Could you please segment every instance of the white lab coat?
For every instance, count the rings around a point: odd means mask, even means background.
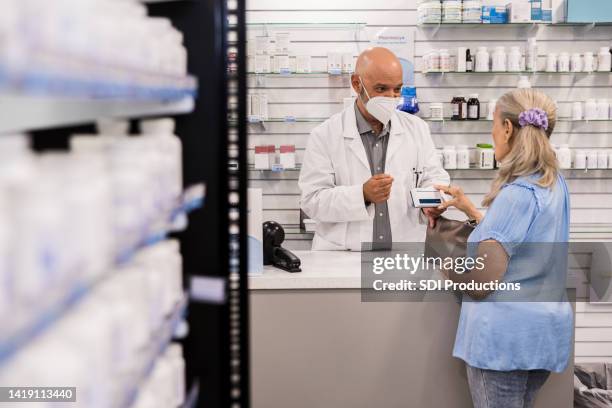
[[[309,138],[298,183],[301,190],[301,209],[312,219],[316,221],[316,227],[312,250],[362,250],[362,243],[372,243],[374,205],[364,206],[363,184],[372,176],[365,149],[357,129],[354,105],[350,105],[340,113],[334,115],[313,130]],[[418,187],[425,187],[437,184],[449,184],[449,176],[439,163],[427,123],[415,116],[397,111],[391,118],[391,128],[386,155],[385,172],[394,178],[388,203],[393,242],[424,242],[426,227],[426,219],[420,211],[412,206],[410,191],[415,185],[418,173]]]

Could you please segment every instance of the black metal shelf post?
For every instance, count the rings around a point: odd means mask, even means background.
[[[246,0],[226,0],[228,4],[228,13],[237,24],[227,27],[226,41],[237,40],[228,50],[228,70],[230,78],[227,91],[236,97],[237,101],[228,101],[228,123],[230,136],[229,150],[239,152],[237,157],[231,157],[227,164],[230,173],[229,188],[232,199],[230,199],[230,286],[229,291],[230,313],[230,357],[231,361],[230,384],[230,396],[233,408],[250,406],[249,347],[249,314],[248,277],[248,245],[247,198],[248,176],[246,107],[247,89],[246,21]],[[229,119],[238,117],[237,124]]]
[[[207,187],[207,196],[204,208],[191,214],[188,229],[180,235],[184,264],[184,277],[190,294],[189,311],[189,334],[184,343],[189,387],[198,391],[197,407],[218,407],[241,408],[249,406],[248,326],[246,188],[247,179],[246,136],[246,70],[244,12],[244,0],[233,1],[229,10],[227,0],[185,0],[149,4],[150,15],[170,18],[174,26],[183,32],[189,59],[189,72],[199,79],[199,92],[193,114],[177,118],[177,132],[183,143],[184,177],[186,185],[204,182]],[[228,48],[229,17],[238,21],[237,27],[232,27],[239,39],[234,51]],[[230,126],[228,115],[236,115],[241,119],[236,126]],[[238,150],[238,157],[230,158],[229,149]],[[230,105],[230,86],[233,100],[239,102]]]

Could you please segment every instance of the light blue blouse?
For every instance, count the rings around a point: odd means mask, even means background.
[[[551,298],[537,298],[537,302],[517,301],[499,301],[496,297],[501,294],[495,291],[484,301],[476,301],[464,295],[453,354],[473,367],[500,371],[542,369],[561,373],[566,368],[572,347],[573,311],[565,296],[565,291],[561,290],[562,295],[555,301]],[[503,278],[503,282],[521,283],[522,291],[531,289],[531,293],[540,293],[546,286],[549,278],[564,288],[567,272],[567,243],[569,239],[569,194],[564,178],[559,175],[556,185],[551,188],[542,188],[536,184],[537,176],[522,177],[504,186],[468,240],[468,256],[475,256],[476,243],[490,239],[496,240],[503,245],[509,257],[507,270]],[[543,245],[534,243],[541,243],[557,250],[543,250]]]

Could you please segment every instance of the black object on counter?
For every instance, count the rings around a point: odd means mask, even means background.
[[[264,265],[271,265],[290,272],[301,272],[301,263],[300,259],[287,249],[280,247],[285,238],[285,232],[281,225],[273,221],[267,221],[263,223],[263,241]]]

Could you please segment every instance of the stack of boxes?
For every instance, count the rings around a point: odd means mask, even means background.
[[[557,1],[551,0],[514,0],[506,5],[507,13],[507,23],[527,23],[532,22],[553,23],[553,4],[554,5],[558,6]]]
[[[508,22],[508,13],[506,7],[502,6],[482,6],[482,24],[504,24]]]

